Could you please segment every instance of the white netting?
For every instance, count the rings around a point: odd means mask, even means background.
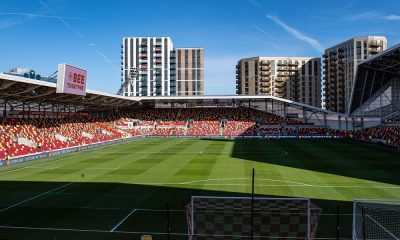
[[[353,239],[400,239],[400,200],[355,200],[353,208]]]
[[[201,240],[216,239],[250,239],[251,233],[251,219],[252,214],[251,207],[251,198],[213,197],[192,197],[191,203],[187,205],[187,212],[188,232],[191,239]],[[254,239],[307,239],[315,237],[318,222],[321,210],[307,199],[295,198],[255,198],[253,209],[253,233]]]

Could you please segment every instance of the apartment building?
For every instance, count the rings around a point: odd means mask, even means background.
[[[204,85],[203,78],[204,80],[203,63],[203,48],[177,48],[173,50],[171,56],[170,67],[171,81],[175,81],[176,91],[175,91],[177,96],[204,95]]]
[[[348,109],[348,105],[350,101],[354,80],[358,64],[371,56],[383,51],[387,48],[387,38],[380,36],[368,36],[362,37],[353,38],[341,43],[326,49],[323,58],[323,107],[329,110],[341,113],[346,113]]]
[[[203,49],[186,48],[174,49],[172,41],[170,37],[124,37],[121,47],[121,86],[118,94],[125,96],[164,96],[187,95],[203,95]]]
[[[293,57],[253,57],[239,60],[236,69],[236,93],[239,95],[268,95],[287,99],[307,104],[321,108],[321,58]]]

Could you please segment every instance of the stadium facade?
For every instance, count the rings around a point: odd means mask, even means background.
[[[348,115],[357,116],[378,117],[382,119],[395,118],[400,116],[400,44],[398,44],[366,60],[359,64],[354,81],[354,85],[349,106]]]
[[[366,36],[353,38],[326,49],[323,58],[323,107],[329,110],[342,113],[347,113],[354,82],[357,71],[357,67],[359,63],[376,54],[383,51],[387,48],[387,41],[386,37],[378,36]]]
[[[273,96],[299,102],[317,107],[321,106],[321,58],[293,57],[253,57],[239,60],[236,66],[236,94],[241,95],[262,95]]]
[[[174,49],[172,41],[170,37],[124,37],[121,47],[121,86],[118,94],[131,97],[138,96],[164,96],[187,95],[203,95],[203,49],[199,48],[186,48]]]

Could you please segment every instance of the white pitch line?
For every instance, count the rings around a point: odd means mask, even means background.
[[[0,210],[0,213],[17,206],[23,204],[27,202],[35,199],[50,193],[55,191],[59,189],[61,189],[70,185],[74,183],[68,183],[61,186],[48,191],[32,197],[20,202],[14,204],[8,207],[4,208]]]
[[[114,171],[120,169],[122,167],[117,167],[112,170]]]
[[[267,156],[271,156],[272,154],[272,157],[279,156],[283,156],[288,155],[288,152],[284,151],[277,153],[271,154],[264,151],[259,151],[255,152],[249,151],[231,152],[233,151],[225,152],[227,151],[220,152],[200,151],[182,151],[178,152],[174,151],[162,151],[158,150],[156,151],[139,151],[123,152],[119,152],[117,153],[126,154],[134,154],[132,153],[139,154],[146,154],[165,153],[170,154],[174,153],[185,154],[236,154],[234,153],[243,154],[247,153],[250,154],[263,154]],[[113,152],[107,151],[109,152],[101,151],[97,152],[99,153],[103,153],[108,154],[115,153],[117,152]]]
[[[163,209],[134,209],[137,211],[142,211],[157,212],[164,212],[168,211],[173,212],[186,212],[186,210],[170,209],[169,210]]]
[[[202,182],[221,181],[242,180],[250,180],[250,178],[219,178],[217,179],[210,179],[198,180],[183,182],[170,182],[164,183],[146,182],[148,183],[133,182],[134,184],[155,185],[219,185],[223,186],[236,185],[244,186],[251,185],[249,182],[249,184],[225,183],[200,183]],[[291,181],[287,180],[273,179],[255,179],[258,181],[270,181],[275,182],[292,183],[287,185],[283,184],[276,185],[266,184],[257,184],[257,186],[308,186],[310,187],[314,185],[312,185],[300,182]]]
[[[38,227],[32,227],[16,226],[0,225],[0,228],[5,229],[20,229],[48,231],[61,231],[82,232],[87,232],[106,233],[110,233],[110,231],[108,230],[85,229],[64,228],[58,228]],[[112,233],[127,234],[142,234],[161,235],[165,235],[168,233],[162,232],[148,232],[128,231],[115,231]],[[187,233],[170,233],[171,235],[182,236],[187,236]]]
[[[33,169],[39,169],[48,170],[52,170],[60,167],[61,166],[51,167],[52,168],[43,167],[31,166],[33,167],[28,167],[26,168]]]
[[[135,209],[133,210],[124,218],[116,225],[110,230],[110,232],[114,232],[115,228],[116,229],[128,218],[137,210]]]
[[[0,225],[0,228],[7,229],[20,229],[35,230],[60,231],[64,231],[83,232],[90,232],[105,233],[109,233],[109,231],[105,230],[101,230],[83,229],[63,228],[56,228],[38,227],[32,227],[14,226]]]

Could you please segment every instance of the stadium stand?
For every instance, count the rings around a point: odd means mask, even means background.
[[[358,139],[370,141],[376,141],[390,145],[399,146],[400,146],[400,126],[394,125],[380,125],[373,127],[354,132],[354,137]]]
[[[230,137],[251,136],[286,135],[326,135],[330,131],[326,128],[322,128],[304,124],[301,121],[283,118],[277,115],[249,108],[172,108],[158,109],[144,108],[112,115],[114,116],[107,118],[72,117],[68,118],[36,118],[26,119],[10,118],[0,125],[0,158],[12,157],[47,151],[124,138],[126,137],[143,135],[148,136],[225,136]],[[398,137],[391,140],[398,143]]]
[[[199,137],[208,136],[236,137],[251,136],[324,136],[328,135],[342,138],[350,136],[349,132],[305,124],[298,120],[284,118],[277,115],[249,108],[186,108],[164,109],[143,109],[120,113],[108,118],[101,118],[97,119],[86,117],[56,118],[37,118],[25,119],[11,118],[0,125],[0,158],[20,156],[44,151],[48,151],[119,139],[132,136],[195,136]],[[400,146],[400,126],[389,124],[365,129],[360,131],[351,132],[352,137],[365,140],[374,140],[378,139],[388,144]]]

